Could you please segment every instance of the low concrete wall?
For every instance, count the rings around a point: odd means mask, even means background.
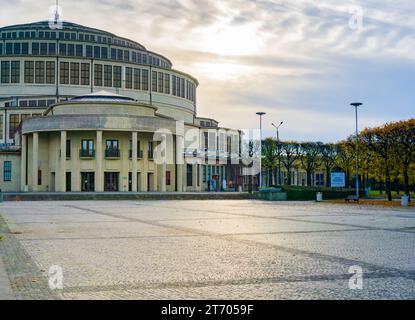
[[[77,200],[232,200],[255,199],[257,198],[252,194],[246,193],[229,193],[224,192],[220,193],[4,193],[3,195],[4,201],[54,201]]]

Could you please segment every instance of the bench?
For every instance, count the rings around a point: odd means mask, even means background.
[[[350,201],[359,202],[359,198],[357,196],[353,195],[349,195],[349,197],[348,195],[346,199],[345,197],[345,202],[348,202],[349,204]]]

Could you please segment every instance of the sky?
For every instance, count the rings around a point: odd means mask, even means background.
[[[259,127],[258,111],[266,112],[263,122],[265,136],[276,136],[271,123],[285,122],[280,130],[280,139],[288,140],[335,142],[353,133],[355,124],[354,109],[348,105],[356,100],[365,104],[359,111],[359,128],[377,126],[386,122],[413,118],[415,111],[415,5],[411,0],[195,0],[59,0],[64,20],[112,32],[140,43],[150,50],[162,54],[171,60],[174,68],[190,74],[199,79],[197,115],[216,118],[222,126],[243,129]],[[0,0],[0,26],[46,20],[50,18],[49,9],[56,1]]]

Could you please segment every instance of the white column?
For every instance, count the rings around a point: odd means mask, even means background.
[[[25,188],[27,184],[26,178],[27,172],[26,173],[27,167],[27,162],[26,164],[27,156],[27,136],[23,134],[22,133],[21,150],[21,176],[20,189],[22,192],[25,191]]]
[[[177,167],[176,165],[177,171],[177,188],[178,192],[183,192],[183,173],[184,159],[183,155],[184,149],[184,141],[183,136],[176,135],[176,161]]]
[[[103,148],[102,135],[102,131],[97,131],[96,136],[96,159],[95,180],[95,191],[98,192],[102,192],[104,191],[103,170]]]
[[[39,167],[38,160],[38,153],[39,139],[39,135],[37,132],[33,133],[32,152],[32,191],[35,192],[38,190],[38,171]]]
[[[56,173],[58,174],[58,179],[59,183],[57,187],[57,191],[60,192],[65,192],[66,190],[66,145],[67,135],[66,131],[61,131],[60,144],[60,148],[61,152],[60,157],[60,163],[59,167],[60,169],[60,173]]]
[[[137,179],[138,165],[137,161],[139,149],[138,151],[138,136],[137,132],[133,132],[132,135],[132,192],[137,192]]]

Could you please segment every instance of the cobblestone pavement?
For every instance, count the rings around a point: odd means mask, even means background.
[[[290,299],[415,299],[415,210],[407,208],[385,208],[306,202],[275,203],[247,200],[226,200],[222,201],[114,201],[6,202],[0,208],[3,239],[0,243],[0,252],[16,298],[22,299]],[[51,291],[48,286],[47,272],[52,265],[62,266],[64,278],[64,290]],[[350,266],[360,266],[363,270],[363,290],[349,290]]]

